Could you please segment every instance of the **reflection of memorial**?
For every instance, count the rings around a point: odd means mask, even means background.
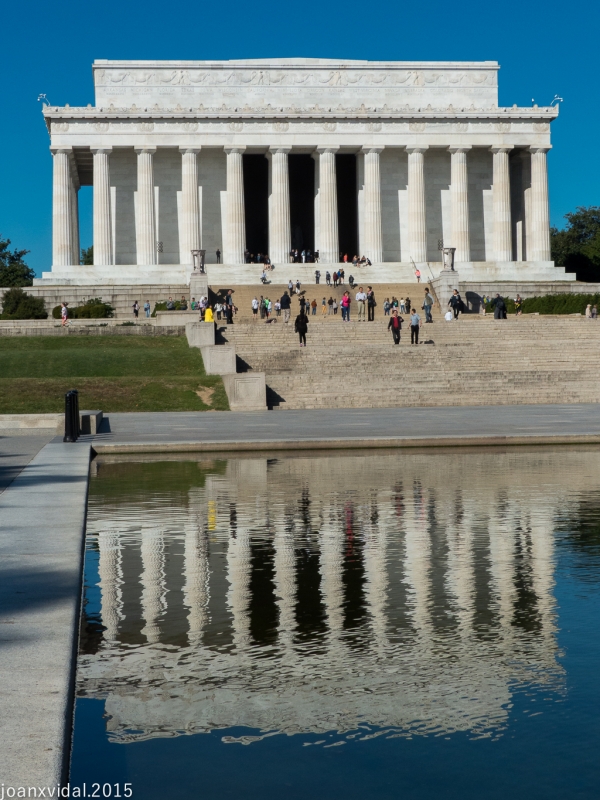
[[[88,525],[89,547],[98,544],[103,638],[94,652],[79,656],[79,696],[105,698],[111,739],[122,741],[240,727],[287,733],[348,731],[365,722],[401,733],[468,731],[493,733],[506,726],[514,687],[543,684],[555,691],[563,687],[555,636],[553,584],[553,529],[555,514],[577,504],[576,492],[593,480],[579,474],[577,451],[528,453],[396,454],[279,459],[230,459],[225,474],[208,475],[204,487],[189,489],[185,503],[178,496],[105,498],[100,480],[111,464],[100,464],[98,485],[92,487]]]

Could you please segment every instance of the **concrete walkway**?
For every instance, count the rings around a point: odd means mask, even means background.
[[[44,447],[0,496],[0,780],[6,786],[50,786],[66,779],[72,722],[77,636],[79,619],[90,451],[89,443],[65,444],[54,442]]]
[[[92,443],[96,453],[152,452],[196,450],[200,451],[273,450],[330,448],[451,446],[520,444],[600,443],[600,404],[572,405],[485,406],[378,409],[333,409],[272,412],[199,412],[110,414]]]
[[[55,435],[54,431],[35,430],[23,432],[19,430],[12,431],[3,429],[0,433],[0,494],[8,487],[22,470],[42,448],[52,440]]]

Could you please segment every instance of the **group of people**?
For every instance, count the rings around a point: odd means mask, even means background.
[[[364,255],[359,258],[358,255],[354,255],[351,261],[352,265],[356,267],[372,266],[372,263],[370,259]],[[340,256],[340,261],[346,264],[350,261],[347,253]]]
[[[246,249],[244,252],[244,260],[246,264],[263,264],[266,270],[272,269],[271,261],[268,254],[259,253],[255,255],[255,254]]]
[[[317,249],[314,253],[309,249],[303,249],[300,251],[293,247],[289,254],[291,264],[292,263],[319,263],[319,252]]]

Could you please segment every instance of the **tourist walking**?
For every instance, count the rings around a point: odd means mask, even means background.
[[[597,319],[598,315],[597,306],[594,305],[592,308],[592,314],[591,312],[592,319]]]
[[[215,307],[216,317],[219,322],[222,318],[222,314],[223,306],[220,302],[216,302]]]
[[[419,334],[419,330],[421,325],[421,319],[415,308],[410,317],[411,335],[411,345],[414,344],[418,345]]]
[[[405,312],[410,315],[411,309],[411,301],[409,297],[406,297],[404,301]]]
[[[328,305],[328,315],[332,315],[333,313],[333,304],[334,302],[333,297],[330,296],[329,300],[327,301]]]
[[[318,286],[319,286],[321,274],[319,269],[315,270],[315,281]]]
[[[308,318],[304,312],[304,308],[301,306],[300,314],[296,317],[295,324],[295,331],[299,334],[300,347],[306,346],[306,335],[308,327],[309,322]]]
[[[137,300],[135,300],[132,306],[133,313],[135,319],[138,319],[140,306]]]
[[[325,296],[324,298],[323,296],[321,305],[322,307],[322,316],[326,315],[328,310],[327,301]]]
[[[458,319],[460,312],[462,308],[462,300],[459,293],[457,289],[453,289],[453,293],[448,302],[448,305],[452,308],[454,319]]]
[[[591,304],[587,304],[585,312],[585,317],[591,319],[592,317],[592,309]]]
[[[399,316],[397,309],[394,309],[388,323],[388,330],[391,330],[393,339],[395,345],[399,345],[401,336],[401,329],[403,321],[403,318]]]
[[[390,298],[386,298],[383,304],[384,316],[388,316],[390,315],[390,311],[391,305],[389,299]]]
[[[317,309],[317,302],[314,298],[311,304],[311,311],[313,316],[316,315]]]
[[[326,284],[327,286],[331,286],[331,275],[329,271],[326,271]]]
[[[216,254],[217,264],[220,264],[221,262],[221,250],[218,248],[217,247]]]
[[[259,312],[261,320],[264,319],[265,315],[265,305],[264,298],[261,294],[259,302]]]
[[[517,296],[514,301],[515,307],[516,316],[520,316],[522,313],[522,300],[519,294],[517,294]]]
[[[426,288],[424,300],[422,308],[424,310],[426,319],[425,320],[426,323],[432,323],[432,309],[434,302],[433,298],[429,292],[429,288]]]
[[[214,316],[212,306],[208,305],[205,310],[204,321],[204,322],[209,323],[213,323],[214,321]]]
[[[61,324],[63,328],[71,324],[70,323],[68,317],[68,310],[66,302],[62,302],[61,307]]]
[[[256,296],[255,296],[252,301],[251,306],[252,304],[252,309],[253,319],[256,323],[258,316],[259,306],[259,302]]]
[[[337,315],[338,309],[338,304],[336,299],[334,297],[333,304],[333,314],[336,315]]]
[[[338,283],[338,272],[336,271],[334,271],[333,276],[333,284],[334,288],[337,287]]]
[[[280,300],[276,300],[275,303],[275,309],[276,315],[277,317],[281,317],[281,307]]]
[[[295,287],[296,294],[299,295],[301,290],[301,284],[299,280],[297,278],[296,282]]]
[[[284,322],[285,324],[289,323],[290,317],[291,301],[291,297],[286,290],[280,300],[281,308],[283,312]]]
[[[399,305],[399,309],[400,313],[406,313],[405,301],[402,297],[399,302],[394,299],[396,298],[392,298],[394,307],[398,307]]]
[[[290,279],[288,282],[288,290],[290,297],[291,297],[293,293],[294,287],[292,280]]]
[[[367,294],[363,291],[363,287],[359,287],[359,289],[355,297],[357,304],[358,321],[365,321],[365,309],[367,298]]]
[[[415,276],[418,284],[421,280],[421,273],[419,269],[417,267],[415,270]]]
[[[144,309],[146,318],[149,318],[151,313],[151,307],[150,302],[151,301],[147,300],[144,305]]]
[[[374,321],[374,313],[376,305],[375,294],[371,286],[369,286],[367,293],[367,303],[368,321]]]
[[[494,311],[494,319],[505,319],[506,306],[503,298],[497,293],[495,298],[491,301]]]

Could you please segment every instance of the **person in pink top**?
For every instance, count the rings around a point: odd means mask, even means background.
[[[351,299],[349,294],[346,290],[341,300],[342,314],[342,321],[350,321],[350,311]]]

